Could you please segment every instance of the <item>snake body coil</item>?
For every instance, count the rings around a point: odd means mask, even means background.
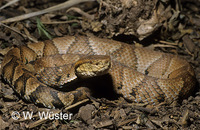
[[[73,89],[67,92],[60,91],[53,88],[54,87],[69,83],[79,78],[77,77],[80,71],[80,76],[87,75],[92,76],[97,73],[101,73],[101,75],[108,73],[111,75],[114,89],[117,93],[123,95],[123,97],[131,101],[139,103],[144,103],[157,104],[161,102],[171,103],[172,101],[180,99],[188,95],[195,85],[195,75],[193,70],[189,63],[184,60],[173,55],[149,50],[142,48],[134,48],[133,46],[123,43],[106,39],[102,39],[92,36],[67,36],[60,38],[56,38],[51,41],[47,41],[29,44],[11,49],[6,55],[2,63],[2,70],[1,70],[3,78],[9,83],[18,94],[26,100],[37,104],[41,104],[46,107],[50,108],[55,107],[68,106],[78,101],[85,99],[90,92],[88,88],[81,86],[73,90]],[[90,61],[95,61],[93,70],[91,67],[85,67],[89,64],[94,64]],[[85,71],[83,75],[81,71]],[[80,65],[78,68],[76,64]]]

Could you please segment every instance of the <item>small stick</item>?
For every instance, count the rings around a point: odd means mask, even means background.
[[[169,47],[174,48],[178,48],[176,46],[170,45],[157,44],[148,46],[149,48],[154,47],[152,48],[158,47],[171,48]]]
[[[74,11],[82,15],[83,16],[84,16],[89,19],[92,20],[94,19],[94,16],[93,15],[89,15],[89,14],[81,10],[80,8],[73,7],[71,8],[66,11],[67,13],[71,11]]]
[[[22,33],[17,30],[6,25],[0,22],[0,27],[1,25],[19,34],[24,37],[29,39],[30,40],[34,42],[38,42],[37,41],[30,37]]]
[[[179,44],[177,43],[169,42],[161,40],[158,41],[158,42],[170,45],[174,45],[177,46]]]
[[[65,111],[75,107],[79,105],[89,101],[89,99],[85,99],[83,100],[78,102],[74,104],[69,106],[70,107],[67,107],[64,109]]]
[[[26,14],[25,14],[11,18],[9,18],[5,20],[1,21],[1,23],[7,23],[12,22],[19,21],[30,18],[36,16],[44,14],[50,12],[60,10],[66,8],[68,8],[75,5],[83,2],[93,1],[95,0],[70,0],[65,2],[64,2],[60,4],[53,6],[43,10],[30,13]]]
[[[69,21],[58,21],[44,22],[41,23],[45,24],[61,24],[74,23],[81,23],[77,20],[71,20]]]
[[[15,3],[19,1],[20,0],[13,0],[9,2],[8,3],[1,7],[0,6],[0,10],[1,10]]]

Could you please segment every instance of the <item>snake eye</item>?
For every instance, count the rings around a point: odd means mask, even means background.
[[[98,65],[101,63],[97,62],[94,64],[98,66]]]

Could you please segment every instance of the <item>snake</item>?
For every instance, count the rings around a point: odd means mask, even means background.
[[[92,35],[83,36],[81,35],[76,35],[74,36],[67,36],[55,38],[51,40],[47,40],[34,43],[30,43],[20,46],[15,47],[7,52],[1,64],[1,74],[3,78],[13,89],[18,95],[26,101],[34,103],[37,105],[49,108],[55,108],[68,106],[88,98],[92,93],[90,88],[86,86],[88,79],[99,76],[110,75],[112,82],[112,89],[118,94],[123,96],[128,101],[136,103],[145,103],[155,105],[163,102],[169,104],[177,100],[181,100],[189,95],[194,88],[196,80],[194,70],[190,64],[185,60],[175,55],[157,51],[154,51],[143,47],[139,48],[129,44],[109,39],[98,38]],[[73,86],[73,84],[81,80],[86,83]],[[66,91],[62,91],[64,87]]]

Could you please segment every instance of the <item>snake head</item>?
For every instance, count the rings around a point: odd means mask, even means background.
[[[79,59],[75,64],[75,72],[78,77],[83,78],[87,78],[103,75],[109,72],[107,71],[109,70],[111,65],[111,61],[110,56],[102,55],[89,55],[91,56],[87,56]]]

